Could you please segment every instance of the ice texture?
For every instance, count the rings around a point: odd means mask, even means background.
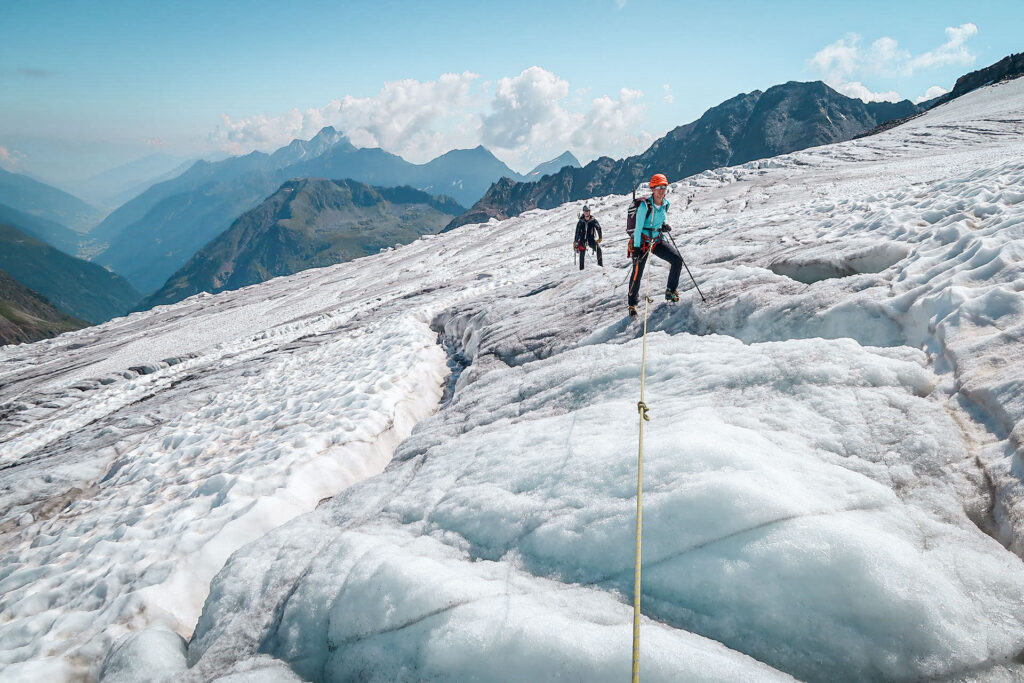
[[[574,269],[569,248],[576,204],[459,229],[348,264],[305,272],[234,292],[198,297],[39,343],[0,349],[0,662],[5,680],[368,680],[624,680],[629,673],[641,326],[625,315],[625,237],[608,228],[604,268]],[[1024,279],[1024,78],[980,89],[881,135],[702,173],[672,184],[672,233],[708,301],[687,288],[677,305],[659,301],[667,270],[654,261],[646,372],[644,565],[641,675],[644,680],[1010,680],[1024,678],[1024,498],[1022,494]],[[605,226],[623,225],[628,198],[610,195],[586,202]]]

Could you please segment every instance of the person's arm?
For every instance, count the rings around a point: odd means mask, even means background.
[[[597,242],[601,242],[602,238],[602,230],[599,222],[594,218],[595,229],[597,237]]]
[[[645,201],[640,203],[637,209],[633,240],[633,245],[635,249],[641,248],[642,240],[642,236],[643,226],[647,216],[647,202]]]

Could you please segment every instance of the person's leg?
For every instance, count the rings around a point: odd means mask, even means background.
[[[590,247],[595,250],[598,266],[603,266],[603,257],[601,247],[597,243],[595,239],[591,238],[589,242]]]
[[[641,255],[633,259],[631,266],[631,276],[628,297],[628,304],[632,306],[636,306],[639,299],[639,289],[648,256]]]
[[[676,249],[672,244],[664,242],[660,242],[655,248],[653,253],[670,263],[670,269],[667,286],[667,289],[673,292],[677,290],[683,263],[682,258]]]
[[[585,248],[581,250],[578,250],[579,260],[579,270],[584,270],[584,265],[586,253],[586,249]]]

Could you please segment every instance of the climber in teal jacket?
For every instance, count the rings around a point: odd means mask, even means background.
[[[650,182],[652,193],[650,199],[639,203],[636,214],[636,222],[632,242],[632,261],[631,276],[628,297],[628,314],[636,317],[640,284],[646,263],[651,252],[670,263],[670,270],[665,297],[666,301],[675,302],[679,300],[677,289],[683,261],[680,255],[673,245],[662,240],[662,234],[670,232],[670,227],[665,222],[666,214],[670,204],[666,198],[668,183],[666,176],[659,173],[653,175]]]
[[[671,202],[664,198],[661,205],[654,204],[652,196],[650,201],[641,202],[637,207],[636,220],[636,226],[634,230],[633,243],[634,250],[639,250],[644,241],[653,242],[659,241],[661,237],[661,228],[665,224],[666,214]],[[648,206],[649,202],[654,208],[648,217]]]

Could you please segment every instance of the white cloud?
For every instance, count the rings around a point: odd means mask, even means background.
[[[911,76],[918,70],[954,64],[970,64],[976,59],[966,47],[966,41],[978,32],[977,26],[970,22],[960,26],[946,28],[947,41],[936,49],[914,56],[900,47],[895,39],[888,37],[879,38],[865,48],[860,45],[861,37],[856,34],[850,34],[823,48],[808,61],[809,68],[820,75],[825,82],[838,91],[851,97],[858,97],[866,101],[897,101],[903,98],[895,91],[874,92],[862,83],[866,76],[878,76],[889,78],[902,78]]]
[[[142,141],[144,145],[160,148],[166,147],[166,143],[162,139],[155,137],[151,137],[149,138],[144,138]]]
[[[308,139],[325,126],[332,125],[343,131],[355,145],[365,147],[380,147],[413,160],[424,160],[448,149],[445,144],[446,138],[467,138],[473,126],[466,126],[464,111],[471,104],[470,87],[478,75],[467,71],[461,74],[445,74],[436,81],[422,82],[411,79],[386,83],[380,92],[371,97],[359,98],[349,95],[333,100],[323,107],[302,111],[297,108],[278,116],[254,115],[236,121],[225,115],[213,138],[225,150],[238,154],[256,149],[269,150],[285,145],[295,138]]]
[[[929,88],[924,95],[920,96],[914,100],[914,104],[919,104],[922,102],[936,98],[947,93],[949,91],[937,85]]]
[[[10,172],[14,172],[20,169],[24,156],[16,151],[12,151],[5,147],[0,146],[0,168]]]
[[[947,27],[945,31],[948,38],[947,42],[935,50],[927,52],[912,59],[910,64],[914,68],[925,68],[957,64],[972,64],[977,57],[970,53],[965,44],[968,38],[978,34],[978,27],[972,23],[967,23],[957,27]]]
[[[897,40],[887,37],[883,37],[874,41],[863,56],[864,66],[867,73],[875,74],[890,75],[894,74],[909,75],[906,65],[910,57],[910,53],[900,48]]]
[[[844,77],[855,72],[859,66],[860,60],[860,54],[857,44],[861,38],[855,34],[851,34],[827,46],[814,55],[809,62],[816,72],[826,74],[827,79]]]
[[[651,135],[639,129],[643,121],[644,107],[638,102],[643,96],[643,92],[622,88],[616,101],[606,96],[593,100],[590,110],[584,114],[565,146],[571,146],[585,157],[591,157],[601,155],[622,155],[640,150],[638,148],[647,146],[654,140]]]
[[[481,135],[484,146],[512,150],[543,143],[547,139],[565,137],[571,129],[570,114],[558,102],[569,95],[569,83],[543,68],[535,66],[527,69],[517,76],[502,78],[497,82],[495,96],[491,103],[492,113],[483,117]]]
[[[498,83],[495,97],[491,104],[492,113],[483,117],[481,123],[481,142],[514,164],[528,165],[545,160],[570,148],[583,159],[604,155],[619,156],[637,151],[654,138],[640,129],[644,115],[644,107],[639,101],[643,96],[642,92],[623,88],[615,100],[608,96],[601,96],[590,101],[585,111],[570,111],[562,104],[569,96],[569,83],[541,67],[531,67],[515,77],[501,79]]]
[[[664,84],[663,87],[665,93],[664,98],[665,101],[670,104],[674,103],[674,97],[671,90],[671,86],[668,84]]]
[[[324,106],[303,111],[296,108],[277,116],[255,115],[234,120],[225,115],[212,137],[225,150],[237,154],[259,149],[267,152],[289,143],[293,138],[308,139],[328,124],[344,132],[356,147],[379,147],[415,162],[424,162],[451,149],[483,145],[514,166],[529,167],[569,149],[583,159],[605,154],[619,156],[639,151],[654,139],[641,129],[644,116],[643,93],[623,88],[616,97],[603,96],[588,100],[585,90],[572,90],[569,83],[550,71],[535,65],[514,76],[481,83],[474,73],[446,74],[436,81],[422,82],[410,79],[386,83],[378,94],[362,98],[347,95]],[[671,99],[671,90],[666,86],[666,97]]]
[[[865,102],[900,102],[903,98],[897,91],[874,92],[858,81],[842,82],[835,85],[830,84],[834,89],[848,97],[854,98],[858,98]]]

